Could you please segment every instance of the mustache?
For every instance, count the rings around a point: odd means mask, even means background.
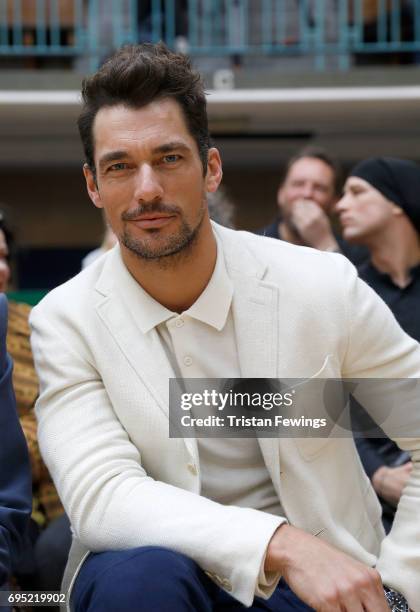
[[[132,221],[137,219],[143,215],[149,215],[154,213],[167,214],[179,214],[181,211],[177,205],[171,204],[158,203],[146,203],[139,206],[134,210],[122,213],[121,218],[124,221]]]

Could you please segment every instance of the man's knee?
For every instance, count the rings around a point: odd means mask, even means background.
[[[205,590],[201,583],[204,574],[194,562],[186,556],[162,547],[151,546],[121,551],[114,551],[90,555],[82,567],[74,588],[73,607],[78,612],[101,610],[116,612],[128,609],[144,610],[157,609],[166,603],[178,601],[180,610],[194,610],[188,603],[191,598],[195,601],[198,596],[202,601],[202,610],[207,609],[204,604],[206,597]]]

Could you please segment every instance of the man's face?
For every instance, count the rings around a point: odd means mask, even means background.
[[[0,228],[0,292],[5,292],[7,289],[8,283],[10,276],[10,270],[9,265],[7,260],[8,252],[8,247],[4,233]]]
[[[173,99],[161,99],[139,109],[133,109],[121,105],[103,108],[97,113],[94,124],[95,165],[97,174],[97,185],[90,169],[84,169],[89,195],[96,206],[104,209],[108,222],[122,245],[122,249],[143,259],[156,260],[181,252],[193,243],[198,236],[203,225],[209,223],[206,204],[206,191],[215,192],[221,179],[221,164],[217,149],[210,149],[207,174],[203,177],[203,170],[196,143],[187,128],[180,106]]]
[[[333,169],[323,161],[316,158],[304,157],[293,163],[289,170],[283,183],[278,190],[278,204],[282,217],[287,221],[290,217],[295,203],[301,201],[310,201],[315,203],[328,214],[334,202],[335,198],[334,186],[335,178]]]
[[[366,181],[357,177],[349,177],[346,182],[344,189],[344,194],[337,204],[335,209],[339,215],[343,236],[348,241],[362,244],[369,243],[373,236],[378,235],[384,230],[395,217],[396,213],[401,214],[401,209],[383,196],[381,192],[376,189]]]

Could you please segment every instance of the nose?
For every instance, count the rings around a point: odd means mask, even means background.
[[[136,182],[134,196],[137,202],[149,202],[160,201],[163,197],[163,188],[157,171],[149,164],[142,164],[137,173],[135,178]]]
[[[313,199],[314,195],[314,185],[310,183],[305,183],[303,187],[302,194],[303,198],[306,199]]]
[[[334,209],[337,214],[339,214],[347,210],[348,206],[348,194],[344,194],[338,201],[335,206]]]

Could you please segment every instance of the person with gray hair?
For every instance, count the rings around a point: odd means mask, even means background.
[[[277,193],[278,218],[271,224],[261,229],[257,233],[289,242],[293,244],[311,247],[322,251],[341,252],[351,261],[356,264],[361,262],[365,259],[367,254],[363,247],[351,245],[334,231],[332,220],[332,215],[342,187],[342,172],[337,160],[321,147],[306,146],[288,160],[285,173],[280,182]]]

